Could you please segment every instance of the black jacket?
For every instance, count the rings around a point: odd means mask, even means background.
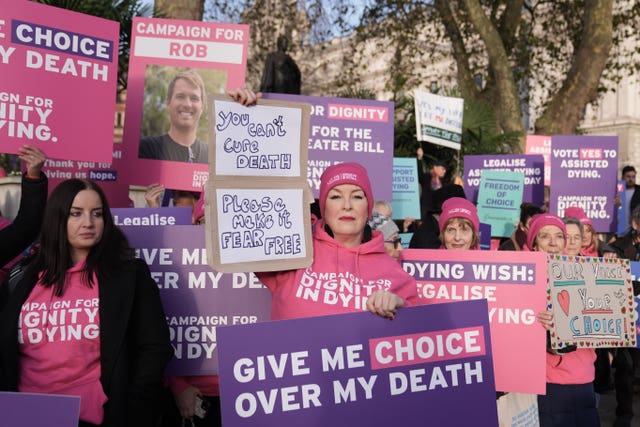
[[[48,181],[45,175],[41,172],[41,176],[38,180],[22,177],[20,206],[18,213],[12,224],[1,230],[0,231],[0,267],[6,264],[18,255],[32,243],[39,233],[47,198]]]
[[[169,333],[156,282],[152,278],[146,264],[141,260],[128,261],[117,271],[112,272],[109,278],[98,274],[100,330],[101,383],[108,400],[104,406],[105,414],[103,426],[115,427],[138,426],[154,426],[161,408],[159,403],[162,392],[162,381],[164,370],[173,353],[169,338]],[[18,373],[18,318],[23,304],[37,282],[34,277],[25,277],[10,295],[0,295],[8,300],[0,302],[0,307],[5,306],[0,315],[0,390],[17,391]]]
[[[630,211],[629,209],[630,214],[632,214],[634,210],[640,203],[640,185],[634,185],[635,189],[633,194],[629,203],[630,207]],[[631,219],[629,217],[629,223],[631,223]]]

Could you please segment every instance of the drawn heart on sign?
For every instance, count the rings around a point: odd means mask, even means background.
[[[562,290],[557,296],[558,303],[559,303],[564,313],[568,316],[569,304],[570,300],[570,296],[567,290]]]

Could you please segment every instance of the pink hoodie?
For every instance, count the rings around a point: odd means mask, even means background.
[[[257,276],[272,293],[272,307],[271,320],[277,320],[364,311],[368,295],[379,289],[390,291],[403,298],[405,306],[415,305],[417,301],[417,288],[415,280],[403,270],[399,263],[386,253],[382,233],[374,231],[371,240],[353,248],[346,248],[326,233],[323,219],[314,224],[313,241],[314,260],[310,268],[275,272],[258,272]]]

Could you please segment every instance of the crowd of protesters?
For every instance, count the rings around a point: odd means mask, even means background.
[[[168,329],[157,287],[145,262],[135,259],[124,235],[114,223],[106,196],[98,185],[88,180],[71,179],[58,184],[46,202],[47,179],[41,170],[46,157],[39,149],[25,145],[20,154],[24,167],[20,208],[15,220],[1,229],[0,265],[14,263],[0,290],[0,390],[81,396],[80,426],[135,426],[184,425],[185,419],[194,425],[221,425],[217,376],[164,377],[164,370],[172,355]],[[391,320],[405,307],[418,304],[416,282],[399,264],[403,247],[399,230],[414,232],[409,247],[451,250],[478,250],[480,242],[478,213],[474,204],[466,198],[463,187],[444,180],[448,165],[438,160],[426,167],[421,147],[418,151],[422,218],[405,218],[396,223],[389,203],[376,201],[366,168],[354,162],[329,166],[321,177],[318,215],[312,226],[314,262],[306,269],[255,273],[272,294],[271,319],[278,320],[361,311],[365,310]],[[547,393],[537,398],[541,426],[598,426],[597,393],[610,388],[617,389],[617,426],[631,425],[634,372],[640,360],[637,349],[595,350],[570,348],[560,352],[547,348]],[[616,257],[636,260],[640,259],[640,207],[632,205],[639,198],[633,166],[623,168],[623,178],[627,181],[629,222],[628,232],[616,240],[599,236],[585,212],[575,206],[566,210],[564,219],[530,203],[522,203],[520,217],[511,236],[502,240],[499,250],[546,252],[552,254]],[[299,300],[292,291],[302,280],[337,271],[351,273],[361,282],[381,284],[374,289],[368,288],[366,307],[338,307],[319,301]],[[52,307],[80,301],[91,301],[77,321],[87,332],[78,340],[53,339],[46,342],[31,342],[23,307]],[[189,192],[175,192],[174,203],[192,207],[194,224],[201,224],[204,219],[204,198]],[[251,91],[242,89],[228,93],[244,105],[254,105],[259,97]],[[159,206],[164,187],[152,184],[145,195],[149,206]],[[538,314],[539,324],[549,331],[554,319],[549,311]],[[42,319],[38,327],[46,330],[50,312],[33,312],[31,318]],[[196,417],[196,407],[204,401],[209,414],[204,420]],[[162,404],[166,389],[172,390],[175,406]]]

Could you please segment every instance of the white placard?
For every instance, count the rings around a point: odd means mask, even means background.
[[[224,175],[268,177],[298,177],[302,174],[300,169],[302,112],[299,108],[289,108],[281,106],[259,105],[246,108],[239,103],[231,101],[215,100],[213,104],[215,119],[215,174],[219,176]]]

